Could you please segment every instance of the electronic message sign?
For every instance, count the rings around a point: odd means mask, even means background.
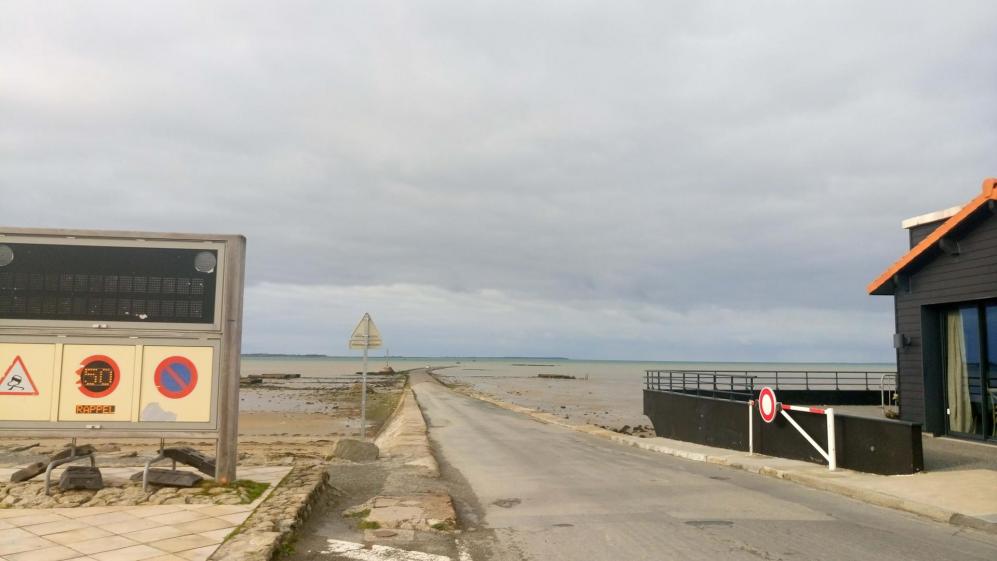
[[[74,436],[213,437],[219,439],[218,479],[230,480],[234,477],[245,242],[242,236],[210,236],[132,232],[105,232],[0,228],[0,433],[25,433]]]
[[[127,322],[137,324],[177,323],[186,324],[214,324],[218,276],[217,263],[220,248],[133,246],[121,247],[9,242],[1,245],[0,264],[0,320]]]

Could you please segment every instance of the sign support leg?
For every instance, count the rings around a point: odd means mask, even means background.
[[[222,345],[223,350],[220,359],[219,390],[222,394],[219,402],[218,421],[218,439],[216,445],[216,462],[215,479],[219,484],[227,485],[236,479],[238,435],[239,387],[240,380],[242,325],[243,290],[233,287],[242,287],[245,274],[245,239],[240,237],[226,252],[226,278],[224,287],[225,309]]]
[[[827,453],[830,471],[836,470],[836,450],[835,419],[834,408],[826,409],[827,431]]]
[[[748,404],[748,425],[749,447],[749,455],[753,455],[754,451],[753,426],[753,417],[754,401],[749,399]]]

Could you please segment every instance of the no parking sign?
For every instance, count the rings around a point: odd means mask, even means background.
[[[171,356],[161,361],[155,370],[154,381],[156,387],[163,396],[172,399],[177,399],[185,397],[193,391],[197,384],[198,376],[196,366],[188,359],[181,356]]]

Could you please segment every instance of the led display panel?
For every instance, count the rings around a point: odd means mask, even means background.
[[[0,248],[0,319],[33,320],[71,320],[151,323],[213,324],[215,317],[215,307],[217,250],[140,247],[123,247],[14,243],[1,243]]]

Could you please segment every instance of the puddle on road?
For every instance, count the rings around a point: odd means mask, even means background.
[[[694,526],[699,528],[712,527],[729,527],[733,526],[733,522],[728,520],[693,520],[689,521],[684,521],[686,525]]]
[[[511,508],[520,504],[522,499],[516,498],[508,498],[506,499],[500,499],[493,502],[492,504],[499,507],[504,508]]]

